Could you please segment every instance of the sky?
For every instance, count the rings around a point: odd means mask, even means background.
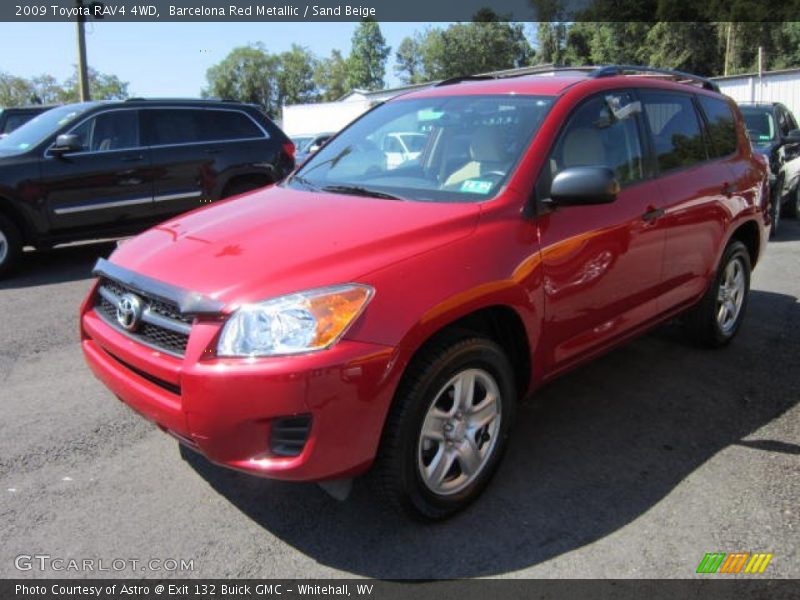
[[[149,97],[197,97],[206,82],[206,69],[222,60],[235,47],[261,41],[272,53],[288,50],[293,42],[303,45],[320,57],[329,55],[332,49],[340,49],[345,55],[349,53],[351,36],[357,23],[270,23],[258,22],[236,23],[149,23],[89,22],[86,26],[88,64],[97,71],[115,75],[128,82],[130,95]],[[0,71],[23,77],[50,74],[60,81],[72,75],[76,58],[75,24],[71,23],[6,23],[0,23]],[[401,83],[394,73],[394,52],[404,37],[427,26],[422,23],[380,23],[383,34],[393,51],[387,64],[386,84],[391,87]]]

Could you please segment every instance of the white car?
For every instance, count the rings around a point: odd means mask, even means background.
[[[424,148],[427,139],[427,135],[421,133],[411,132],[394,132],[386,135],[383,140],[382,145],[382,149],[386,157],[386,165],[387,169],[395,169],[410,160],[418,158]]]

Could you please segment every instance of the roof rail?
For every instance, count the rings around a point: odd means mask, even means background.
[[[203,98],[193,97],[130,97],[125,99],[125,102],[147,102],[151,101],[160,102],[176,101],[205,102],[232,102],[241,103],[240,101],[233,99],[224,99],[216,97],[207,97]]]
[[[438,87],[456,84],[467,81],[478,81],[487,80],[498,79],[497,75],[485,74],[487,75],[473,75],[459,76],[446,79],[438,82],[434,84],[434,87]]]
[[[590,78],[598,78],[622,75],[626,72],[641,73],[651,73],[673,77],[679,81],[699,84],[704,89],[720,92],[718,85],[709,79],[688,73],[682,71],[645,66],[629,65],[609,65],[594,68],[589,74]]]
[[[493,72],[470,75],[460,76],[447,79],[434,83],[433,86],[437,87],[451,85],[463,82],[501,79],[512,78],[555,72],[587,72],[596,69],[596,67],[568,67],[549,65],[538,65],[535,66],[509,69]]]

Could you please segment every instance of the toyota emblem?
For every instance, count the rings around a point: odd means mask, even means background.
[[[142,314],[142,300],[137,296],[130,293],[126,293],[120,297],[117,303],[116,316],[118,322],[125,330],[134,331],[139,324]]]

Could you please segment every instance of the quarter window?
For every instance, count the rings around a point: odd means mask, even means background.
[[[706,117],[712,145],[711,150],[715,157],[724,157],[735,153],[737,148],[737,137],[734,117],[730,107],[724,100],[705,96],[699,96],[699,100]]]
[[[708,157],[698,116],[691,98],[685,95],[666,92],[641,91],[640,94],[652,135],[659,168],[662,172],[687,167],[705,161]]]

